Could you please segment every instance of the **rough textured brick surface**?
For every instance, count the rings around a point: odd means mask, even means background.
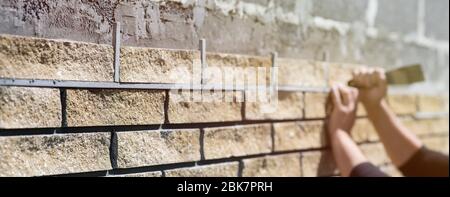
[[[200,53],[197,51],[177,50],[148,48],[128,47],[122,47],[121,52],[121,62],[120,81],[123,82],[160,83],[181,83],[188,84],[191,82],[191,78],[194,68],[194,64],[200,68]]]
[[[449,131],[449,121],[448,117],[446,118],[424,119],[416,119],[410,118],[402,119],[402,123],[415,134],[420,136],[434,134],[439,134],[448,133]]]
[[[207,57],[207,64],[208,66],[204,74],[206,84],[214,85],[218,85],[220,84],[229,86],[235,84],[233,85],[241,86],[246,84],[249,85],[265,85],[269,84],[270,76],[270,69],[272,65],[271,57],[257,56],[253,56],[233,54],[213,53],[208,53],[206,59]],[[256,69],[266,69],[264,70],[258,70]]]
[[[389,105],[394,112],[394,113],[399,114],[413,114],[417,112],[417,99],[416,95],[395,94],[394,94],[390,94],[392,95],[388,95],[387,100]]]
[[[418,98],[418,111],[421,112],[444,112],[448,111],[448,104],[447,106],[448,101],[448,97],[446,98],[442,96],[434,96],[420,95]]]
[[[312,152],[308,152],[302,153],[301,161],[302,171],[302,176],[306,177],[329,176],[333,176],[338,174],[336,169],[336,165],[332,154],[330,151],[314,151]]]
[[[242,177],[300,177],[301,175],[300,154],[296,153],[291,154],[272,156],[268,156],[260,158],[256,158],[248,159],[243,160],[244,165],[242,173]]]
[[[204,132],[204,154],[206,159],[211,159],[226,158],[236,156],[241,156],[258,154],[270,152],[272,148],[271,135],[271,126],[268,124],[261,125],[237,126],[233,127],[211,128],[206,128]]]
[[[321,62],[312,61],[296,59],[291,59],[281,58],[277,60],[278,72],[278,82],[280,86],[292,86],[315,87],[326,87],[325,68],[325,63]]]
[[[193,92],[185,91],[181,93],[170,91],[168,111],[169,123],[192,123],[213,122],[217,122],[238,121],[242,120],[241,109],[242,103],[236,101],[242,101],[242,94],[239,92],[225,92],[203,93],[203,96],[199,96],[200,100],[198,101],[194,99],[201,93],[197,91]]]
[[[314,118],[325,118],[326,116],[326,104],[328,97],[328,93],[316,93],[308,92],[306,93],[305,94],[305,118],[309,119]]]
[[[200,153],[199,130],[170,130],[168,131],[149,131],[123,132],[117,133],[118,149],[117,164],[119,168],[125,168],[147,166],[172,163],[177,163],[200,160]]]
[[[178,168],[180,169],[169,170],[165,171],[166,178],[167,177],[237,177],[238,175],[238,169],[239,163],[237,162],[229,162],[231,163],[212,164],[214,165],[201,166],[186,168]]]
[[[112,125],[138,125],[161,124],[164,122],[164,108],[165,92],[163,91],[137,90],[93,90],[67,90],[67,122],[68,126],[89,126]]]
[[[302,92],[278,92],[278,100],[274,99],[270,101],[265,100],[261,101],[258,101],[258,99],[263,97],[256,95],[257,93],[253,91],[246,91],[245,116],[246,120],[260,120],[269,119],[278,120],[295,119],[299,119],[303,118],[303,112],[304,104],[303,97],[304,97]]]
[[[0,176],[36,176],[74,173],[105,170],[111,169],[110,156],[109,158],[110,133],[96,133],[94,134],[73,134],[61,135],[39,136],[9,137],[0,137],[0,156],[2,159],[0,163]]]
[[[387,164],[391,162],[382,144],[381,143],[378,143],[374,144],[365,144],[360,146],[360,148],[363,153],[367,158],[367,159],[375,165],[378,165],[376,166]]]
[[[353,78],[352,74],[355,69],[360,68],[361,68],[361,65],[351,64],[343,64],[331,63],[327,65],[329,65],[328,82],[329,85],[338,84],[346,84]]]
[[[279,123],[274,123],[274,129],[275,133],[274,138],[274,147],[275,151],[284,151],[305,149],[320,148],[326,146],[326,134],[324,128],[324,123],[321,121],[310,121],[306,122]]]
[[[0,87],[0,128],[31,128],[54,127],[61,127],[61,110],[60,93],[58,89],[36,88],[12,87]]]
[[[369,119],[357,119],[351,133],[352,135],[353,140],[357,142],[371,142],[378,141],[379,139],[377,132]]]
[[[113,81],[113,52],[111,46],[59,40],[52,40],[14,36],[0,35],[0,77],[5,78],[47,79],[70,80],[95,81]]]

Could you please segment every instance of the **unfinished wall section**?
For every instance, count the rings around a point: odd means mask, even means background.
[[[394,87],[387,101],[408,127],[412,130],[431,148],[448,153],[448,89],[449,85],[448,12],[448,0],[370,0],[366,1],[354,0],[197,0],[75,1],[4,0],[0,2],[0,83],[0,157],[0,176],[47,176],[52,175],[129,176],[334,176],[338,174],[324,134],[325,103],[329,84],[348,81],[352,68],[364,65],[392,68],[411,63],[422,63],[428,82],[407,87]],[[188,98],[200,91],[194,90],[188,94],[170,91],[173,83],[197,83],[182,75],[172,78],[169,71],[185,64],[185,73],[192,73],[201,60],[197,42],[201,37],[207,40],[207,62],[214,65],[240,67],[269,67],[275,62],[279,67],[279,103],[277,111],[268,114],[261,110],[264,104],[249,102],[249,94],[242,91],[220,91],[209,96],[233,98],[228,102],[176,102],[176,98]],[[370,160],[387,172],[395,176],[399,175],[387,156],[362,108],[352,135]],[[122,41],[120,83],[114,81],[114,51],[111,44],[114,22],[121,22]],[[277,51],[280,58],[273,62],[269,53]],[[220,81],[212,76],[204,83],[211,84]]]

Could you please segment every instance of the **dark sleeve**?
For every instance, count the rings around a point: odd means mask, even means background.
[[[430,150],[425,147],[423,147],[416,153],[402,166],[398,169],[403,173],[404,176],[415,177],[449,177],[449,156],[438,152]]]
[[[383,172],[378,168],[371,163],[367,162],[359,165],[352,169],[350,176],[351,177],[389,177],[388,175]]]

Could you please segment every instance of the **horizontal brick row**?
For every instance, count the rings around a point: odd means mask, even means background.
[[[0,176],[37,176],[76,173],[108,170],[112,169],[110,158],[111,133],[101,133],[94,133],[11,137],[0,137],[0,155],[3,159],[0,163]],[[120,132],[116,134],[117,153],[117,168],[133,168],[168,164],[201,161],[200,132],[195,130],[138,131],[132,132]],[[242,176],[333,176],[338,174],[331,150],[311,150],[305,152],[266,156],[246,159],[242,159]],[[207,131],[205,131],[203,151],[207,160],[213,159],[256,155],[270,153],[270,139],[257,137],[265,129],[264,125],[245,128],[234,133],[232,128],[215,128],[212,140]],[[165,176],[185,177],[190,176],[210,176],[231,177],[238,176],[239,166],[237,162],[222,163],[175,169],[164,171]],[[385,166],[391,163],[381,143],[360,144],[361,151],[371,162],[378,166]],[[427,147],[448,154],[448,135],[421,138]],[[157,176],[162,176],[162,172],[144,172],[146,173],[128,174],[118,176],[138,176],[142,177]],[[250,137],[254,139],[246,139]]]

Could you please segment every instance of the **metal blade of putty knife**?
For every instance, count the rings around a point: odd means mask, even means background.
[[[389,71],[386,72],[386,79],[389,85],[406,85],[415,83],[425,81],[425,77],[422,68],[423,67],[419,64],[415,64],[413,65],[403,66],[403,67]],[[355,87],[355,82],[351,81],[347,83],[350,86]]]

